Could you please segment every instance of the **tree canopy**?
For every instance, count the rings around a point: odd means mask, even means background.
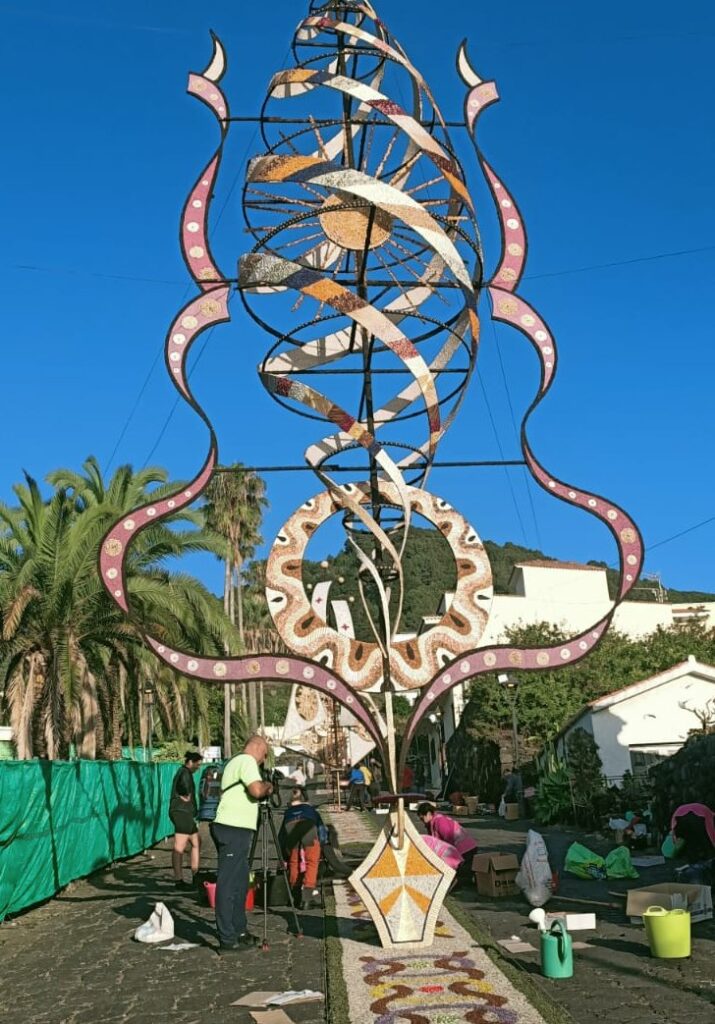
[[[613,630],[608,631],[598,646],[583,661],[552,671],[533,673],[509,672],[518,681],[517,702],[519,729],[528,750],[536,751],[554,738],[568,721],[580,712],[588,702],[611,691],[627,686],[663,671],[693,655],[704,663],[715,664],[715,631],[695,623],[659,629],[637,641]],[[468,703],[463,714],[464,727],[476,737],[494,738],[511,727],[511,707],[508,695],[494,673],[470,683]],[[557,643],[566,637],[548,622],[509,630],[507,640],[520,645],[543,645]],[[693,726],[698,726],[694,715]]]
[[[110,601],[98,574],[98,546],[109,528],[121,516],[179,486],[168,487],[166,471],[152,467],[135,474],[129,466],[120,467],[106,483],[95,459],[86,460],[81,474],[61,468],[47,477],[54,490],[46,500],[36,480],[29,476],[15,487],[16,505],[0,504],[0,690],[14,729],[18,756],[66,757],[72,746],[82,757],[120,756],[122,742],[146,744],[149,732],[197,735],[208,741],[210,695],[208,689],[161,666],[145,647],[140,628]],[[198,580],[167,568],[167,562],[193,551],[221,552],[221,541],[206,528],[202,511],[182,510],[169,521],[153,524],[136,536],[126,560],[126,588],[138,620],[155,636],[184,649],[216,655],[238,645],[236,632],[223,614],[219,601]]]

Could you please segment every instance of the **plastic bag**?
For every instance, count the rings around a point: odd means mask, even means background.
[[[422,841],[447,864],[452,869],[456,870],[463,864],[463,858],[454,846],[430,835],[422,835]]]
[[[606,877],[605,866],[605,860],[579,843],[572,843],[567,852],[564,868],[565,871],[578,877],[586,879],[602,879]]]
[[[630,852],[626,847],[619,847],[609,852],[606,858],[605,863],[606,874],[608,879],[629,878],[638,878],[639,874],[632,864]]]
[[[506,813],[506,803],[503,795],[499,804],[498,811],[498,815],[503,818],[505,817]]]
[[[608,824],[610,829],[616,831],[623,831],[628,828],[629,822],[624,818],[610,818]]]
[[[529,830],[527,834],[526,849],[515,881],[529,903],[535,907],[540,907],[548,901],[552,894],[552,874],[548,858],[548,853],[545,842],[541,834],[533,830]]]
[[[163,903],[159,902],[155,906],[150,918],[136,929],[134,933],[134,940],[145,943],[158,943],[174,939],[174,922],[171,914],[168,909]]]
[[[684,840],[675,837],[671,831],[666,837],[661,846],[661,854],[667,859],[672,859],[677,857],[684,844]]]

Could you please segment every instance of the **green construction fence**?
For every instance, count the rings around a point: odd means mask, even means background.
[[[168,816],[169,793],[178,765],[170,762],[143,764],[123,761],[111,762],[84,761],[64,762],[35,760],[29,761],[0,761],[0,920],[52,896],[71,881],[86,876],[114,861],[137,854],[174,832]]]

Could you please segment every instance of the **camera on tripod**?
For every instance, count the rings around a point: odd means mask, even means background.
[[[273,785],[273,794],[269,797],[265,797],[259,802],[272,805],[274,807],[281,807],[280,783],[283,778],[282,774],[276,769],[270,769],[260,765],[260,771],[262,782]]]

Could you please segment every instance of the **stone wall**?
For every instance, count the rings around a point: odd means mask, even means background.
[[[692,736],[678,753],[652,768],[650,773],[655,788],[654,807],[656,822],[663,831],[668,831],[672,813],[678,806],[688,803],[701,803],[715,810],[715,734]]]

